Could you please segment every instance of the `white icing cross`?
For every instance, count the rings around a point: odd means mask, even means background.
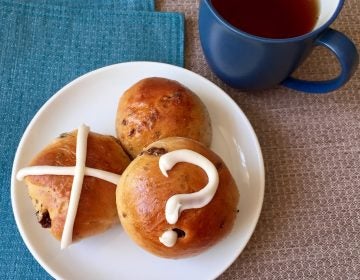
[[[77,134],[76,151],[76,158],[75,173],[73,179],[72,187],[71,191],[69,204],[65,222],[61,240],[61,249],[68,247],[72,242],[72,238],[73,228],[78,206],[79,201],[81,193],[84,176],[84,172],[87,152],[87,139],[89,131],[89,126],[81,125],[78,130]]]
[[[75,172],[75,166],[31,166],[20,169],[16,175],[17,180],[22,181],[26,176],[33,175],[45,175],[49,174],[54,175],[63,175],[74,176]],[[98,178],[109,182],[117,185],[119,180],[121,176],[117,174],[110,172],[89,167],[85,167],[85,176],[89,176]]]

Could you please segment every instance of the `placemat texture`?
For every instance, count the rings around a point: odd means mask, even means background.
[[[240,279],[360,279],[360,101],[360,69],[342,89],[326,95],[305,95],[280,86],[269,90],[249,92],[240,91],[229,87],[216,78],[209,68],[204,58],[199,40],[197,21],[199,1],[181,0],[158,0],[156,9],[164,11],[181,11],[185,13],[186,21],[186,44],[185,67],[211,80],[225,90],[235,101],[251,121],[259,140],[263,153],[266,171],[266,184],[264,205],[259,222],[252,238],[246,248],[234,263],[219,279],[229,280]],[[296,73],[299,77],[313,79],[324,79],[335,76],[339,70],[339,66],[335,58],[326,49],[318,48]],[[343,9],[332,27],[344,33],[352,39],[360,49],[360,0],[346,0]]]
[[[85,7],[67,7],[63,5],[44,5],[42,1],[22,4],[18,2],[0,1],[0,132],[0,165],[1,169],[0,178],[1,185],[0,190],[0,279],[47,279],[48,275],[33,258],[25,246],[19,234],[13,217],[10,199],[10,180],[12,163],[17,145],[26,126],[37,111],[53,94],[70,81],[87,72],[104,66],[120,62],[142,60],[163,62],[183,66],[184,19],[180,13],[163,13],[114,9],[114,5],[104,0],[102,8],[98,4],[92,8],[89,1],[81,1]],[[52,3],[69,3],[72,1],[59,0]],[[145,1],[145,7],[151,8],[151,1]],[[128,1],[134,4],[142,1]],[[131,5],[125,8],[139,7]],[[127,3],[122,0],[118,3]]]

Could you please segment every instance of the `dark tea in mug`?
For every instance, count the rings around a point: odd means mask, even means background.
[[[316,24],[319,15],[320,5],[318,0],[210,0],[213,6],[226,21],[238,29],[250,34],[262,37],[278,39],[296,37],[310,32]]]

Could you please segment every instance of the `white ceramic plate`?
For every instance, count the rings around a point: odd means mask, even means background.
[[[261,151],[255,134],[249,122],[243,113],[230,97],[214,84],[202,77],[188,70],[170,65],[151,62],[131,62],[109,66],[89,73],[71,82],[54,95],[37,113],[27,128],[18,147],[13,166],[11,193],[13,209],[18,228],[26,245],[36,259],[49,274],[58,279],[183,279],[214,279],[226,270],[242,251],[253,233],[261,210],[264,192],[264,169]],[[198,94],[207,107],[210,114],[213,128],[213,140],[212,149],[220,155],[231,170],[241,194],[237,221],[230,235],[204,253],[195,257],[179,260],[169,260],[156,257],[144,251],[133,243],[118,225],[109,231],[74,244],[65,250],[60,250],[60,244],[45,230],[38,225],[26,188],[23,183],[16,181],[15,177],[16,171],[27,165],[33,156],[61,133],[75,129],[82,123],[89,125],[92,131],[115,135],[114,123],[118,100],[123,91],[142,78],[159,76],[177,80]]]

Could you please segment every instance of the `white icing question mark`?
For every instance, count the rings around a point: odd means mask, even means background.
[[[208,182],[206,186],[200,190],[196,192],[188,194],[178,194],[174,195],[167,200],[165,210],[165,215],[166,219],[169,224],[175,224],[183,210],[203,207],[211,201],[216,192],[219,182],[219,178],[217,170],[213,163],[205,157],[198,153],[187,149],[180,149],[162,155],[159,160],[159,167],[164,176],[168,177],[167,171],[172,169],[175,164],[179,162],[187,162],[201,167],[206,173],[208,177]]]

